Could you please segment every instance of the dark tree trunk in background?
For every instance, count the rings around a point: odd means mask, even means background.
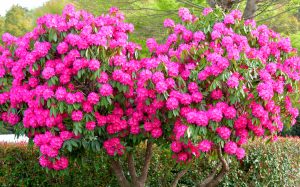
[[[211,6],[209,7],[215,8],[217,5],[221,7],[225,10],[228,10],[232,8],[233,4],[237,2],[237,0],[207,0],[207,3]]]
[[[246,19],[253,19],[255,17],[255,13],[257,9],[257,4],[256,6],[257,0],[247,0],[247,3],[243,14],[243,18]]]
[[[240,2],[240,0],[207,0],[207,3],[211,6],[209,7],[216,8],[214,7],[218,6],[224,9],[224,10],[228,10],[232,9],[234,4]],[[255,13],[257,9],[257,4],[259,0],[247,0],[246,6],[244,10],[243,17],[245,19],[253,19],[255,17]]]

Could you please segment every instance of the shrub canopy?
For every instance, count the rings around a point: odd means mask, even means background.
[[[167,19],[164,23],[170,34],[164,44],[158,44],[152,37],[146,41],[151,54],[148,58],[138,59],[139,45],[128,41],[128,33],[133,32],[133,25],[124,22],[124,16],[115,8],[111,8],[109,14],[96,17],[85,11],[75,11],[72,6],[67,6],[61,15],[46,15],[38,19],[36,29],[18,38],[7,34],[3,35],[4,46],[1,50],[0,71],[0,109],[2,122],[15,126],[19,134],[26,133],[41,150],[40,165],[59,170],[67,168],[66,150],[74,152],[82,148],[98,151],[103,147],[110,156],[122,155],[126,152],[130,152],[143,141],[153,142],[160,146],[170,147],[173,152],[173,158],[182,163],[187,163],[193,158],[206,154],[213,157],[223,152],[241,159],[246,155],[242,146],[251,137],[268,137],[273,140],[285,125],[294,124],[299,111],[292,106],[290,96],[298,92],[299,66],[300,59],[292,47],[288,38],[283,38],[278,34],[264,26],[257,26],[253,20],[244,21],[240,12],[236,10],[225,16],[221,10],[204,9],[203,13],[197,16],[192,14],[185,8],[179,9],[179,16],[182,20],[182,24],[175,24],[173,20]]]

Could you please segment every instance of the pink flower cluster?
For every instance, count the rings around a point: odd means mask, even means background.
[[[197,130],[189,131],[189,126],[193,125],[197,128],[205,128],[210,135],[220,137],[225,143],[224,151],[230,155],[234,155],[241,160],[245,155],[245,151],[240,146],[246,143],[250,135],[250,131],[256,136],[276,136],[276,133],[281,131],[283,126],[282,118],[287,114],[293,124],[299,111],[291,106],[291,102],[286,98],[286,112],[280,109],[280,101],[273,97],[278,94],[285,98],[294,91],[299,75],[298,67],[299,58],[295,57],[289,41],[265,26],[256,26],[254,21],[246,21],[245,26],[249,31],[244,34],[239,34],[244,32],[235,32],[236,28],[235,24],[242,23],[242,13],[235,10],[224,17],[223,21],[215,23],[209,31],[193,29],[189,31],[190,25],[197,24],[197,20],[205,20],[206,16],[213,17],[211,9],[205,9],[200,17],[193,16],[186,8],[180,8],[179,15],[184,24],[174,24],[169,18],[165,22],[165,27],[169,28],[170,34],[165,43],[159,45],[154,38],[147,40],[147,46],[152,54],[152,58],[142,60],[143,66],[152,71],[146,79],[139,84],[148,91],[142,90],[151,94],[153,90],[165,101],[168,116],[173,116],[176,120],[173,131],[174,135],[171,147],[175,158],[184,162],[190,158],[184,146],[196,146],[191,143],[185,144],[179,140],[184,137],[188,139],[198,135],[193,135]],[[207,152],[214,148],[212,140],[202,140],[198,146],[201,152]],[[250,44],[247,33],[258,40],[257,45]],[[165,75],[153,79],[154,69]],[[151,79],[152,74],[152,83],[155,87],[146,87],[145,82]],[[144,95],[143,101],[148,102],[153,100],[151,96]],[[172,83],[169,87],[166,81],[168,75],[172,77]],[[259,64],[254,66],[248,64],[249,60]],[[281,56],[281,53],[289,53],[292,57]],[[284,83],[288,80],[293,81],[292,85]],[[168,66],[176,67],[176,72]],[[276,72],[280,72],[287,76],[281,76]],[[180,118],[175,115],[179,111]],[[161,67],[166,67],[163,71]]]
[[[42,155],[39,160],[41,166],[46,167],[52,169],[59,170],[66,169],[68,166],[68,159],[65,157],[56,158],[58,156],[59,152],[59,151],[62,147],[64,141],[71,139],[73,137],[73,133],[72,133],[68,131],[62,131],[59,136],[55,136],[50,132],[48,131],[43,134],[36,134],[34,137],[34,141],[35,145],[39,147]],[[53,159],[55,157],[54,162]]]
[[[125,150],[125,148],[121,143],[119,138],[112,138],[110,139],[109,139],[105,141],[103,146],[106,151],[108,155],[113,156],[116,154],[120,155],[124,155],[123,154]]]

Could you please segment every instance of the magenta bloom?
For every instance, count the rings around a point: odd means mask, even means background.
[[[227,81],[227,85],[231,88],[237,88],[239,84],[239,82],[238,75],[237,77],[234,73],[233,75],[231,75]]]
[[[211,150],[213,143],[211,141],[207,140],[204,140],[200,142],[198,146],[199,150],[203,152],[209,152]]]
[[[182,150],[182,146],[180,142],[175,141],[173,142],[172,142],[171,146],[171,150],[176,153],[178,153]]]
[[[158,93],[162,93],[166,91],[167,91],[168,87],[168,85],[164,82],[166,81],[161,81],[156,84],[156,89]]]
[[[228,153],[226,154],[232,155],[236,154],[236,152],[238,148],[236,143],[231,141],[230,141],[225,144],[224,149],[225,153]]]
[[[244,158],[245,156],[245,150],[242,148],[237,148],[236,151],[236,153],[235,153],[237,157],[238,160],[240,160]]]
[[[93,92],[91,92],[88,96],[87,101],[92,104],[96,105],[99,101],[99,95],[97,93]]]
[[[157,138],[161,137],[163,133],[161,128],[156,128],[152,130],[151,133],[151,134],[153,138]]]
[[[223,96],[223,94],[221,90],[219,89],[215,89],[217,90],[213,90],[211,94],[212,99],[217,100],[222,98]]]
[[[66,42],[62,42],[58,44],[60,45],[57,46],[57,50],[59,54],[64,54],[68,51],[69,47],[67,43]]]
[[[217,134],[223,139],[226,140],[230,138],[231,132],[229,128],[225,127],[218,127],[216,130]]]
[[[91,61],[90,59],[88,66],[90,70],[95,71],[99,69],[100,67],[100,62],[98,60],[94,59],[92,59]]]
[[[113,89],[110,84],[103,84],[100,89],[99,91],[102,97],[103,96],[109,96],[113,94]]]
[[[43,78],[47,80],[54,76],[55,74],[55,70],[54,69],[50,67],[46,67],[43,71],[42,74]]]
[[[171,19],[165,19],[164,23],[164,27],[168,27],[172,28],[175,27],[175,22]]]
[[[223,112],[225,117],[228,119],[232,119],[236,117],[236,109],[232,106],[225,108]]]
[[[166,105],[169,110],[173,110],[177,108],[178,108],[179,103],[177,99],[175,98],[171,98],[173,97],[169,98],[168,99],[166,103]]]
[[[90,121],[86,123],[86,129],[90,131],[94,130],[96,126],[96,122],[94,121]]]
[[[73,111],[71,116],[73,121],[77,122],[81,121],[83,117],[83,113],[81,111],[77,110],[78,111]]]
[[[202,13],[205,17],[206,16],[210,13],[214,11],[213,10],[212,8],[204,8]]]
[[[63,144],[63,140],[59,137],[56,137],[52,138],[50,142],[50,146],[54,149],[60,149],[61,148]]]

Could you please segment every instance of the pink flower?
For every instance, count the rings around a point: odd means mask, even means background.
[[[94,59],[92,59],[91,61],[90,59],[88,66],[90,70],[95,71],[99,69],[100,67],[100,62],[98,60]]]
[[[99,101],[99,95],[97,93],[93,92],[89,93],[89,94],[87,98],[87,101],[92,104],[96,105]]]
[[[113,94],[113,89],[110,84],[103,84],[100,89],[99,91],[102,97],[103,96],[109,96]]]
[[[50,142],[50,146],[54,149],[60,149],[61,148],[63,144],[63,140],[59,137],[56,137],[52,138]]]
[[[178,108],[179,103],[177,99],[172,97],[170,99],[169,97],[166,103],[166,105],[169,110],[173,110],[177,108]]]
[[[194,92],[192,95],[192,101],[196,103],[200,103],[202,101],[203,97],[202,93],[198,92]]]
[[[60,157],[59,163],[60,167],[61,170],[66,169],[68,166],[68,159],[65,157]]]
[[[161,128],[156,128],[152,130],[151,133],[151,134],[153,138],[157,138],[161,137],[163,133]]]
[[[103,116],[98,113],[95,113],[95,117],[97,121],[97,125],[100,127],[105,125],[107,123],[107,119],[106,116]]]
[[[229,14],[225,16],[224,21],[225,24],[234,24],[235,22],[234,17],[230,14]]]
[[[182,152],[178,154],[178,161],[183,162],[187,161],[188,157],[188,154],[184,152]]]
[[[105,150],[106,150],[107,154],[111,156],[115,156],[115,154],[121,155],[120,156],[124,154],[125,148],[121,143],[119,138],[112,138],[107,140],[106,140],[103,145]]]
[[[236,117],[236,109],[234,107],[231,106],[226,108],[225,109],[223,113],[224,115],[227,119],[232,119]]]
[[[50,67],[46,67],[43,71],[42,74],[43,78],[47,80],[54,76],[55,74],[55,70],[54,69]]]
[[[190,82],[188,85],[188,89],[190,93],[198,92],[199,90],[198,91],[198,87],[197,83],[193,82]]]
[[[200,142],[198,146],[199,150],[203,152],[209,152],[211,150],[213,143],[211,141],[207,140],[204,140]]]
[[[146,44],[150,52],[152,52],[156,51],[156,50],[158,46],[158,45],[155,39],[151,38],[149,38],[148,40],[147,38]]]
[[[73,121],[77,122],[81,121],[83,117],[83,113],[81,111],[77,110],[78,111],[73,111],[71,116]]]
[[[236,143],[231,141],[230,141],[225,144],[224,149],[225,153],[228,153],[226,154],[232,155],[236,154],[236,152],[238,148]]]
[[[103,84],[107,83],[109,78],[107,73],[105,72],[101,72],[100,76],[98,80],[99,83],[105,83]]]
[[[60,132],[60,138],[64,141],[71,139],[73,137],[73,133],[68,131],[64,131]]]
[[[164,27],[168,27],[173,28],[175,27],[175,22],[171,19],[165,19],[164,23]]]
[[[216,130],[217,133],[222,139],[226,140],[230,138],[231,132],[229,128],[222,126],[224,127],[218,127]]]
[[[86,129],[90,131],[94,130],[96,126],[96,122],[94,121],[90,121],[86,123]]]
[[[62,42],[58,44],[57,49],[58,53],[60,54],[64,54],[68,51],[69,47],[67,43],[66,42]]]
[[[266,65],[266,70],[271,74],[272,74],[276,73],[277,67],[276,63],[270,63]]]
[[[223,117],[222,113],[222,109],[218,108],[211,108],[213,109],[209,109],[208,113],[209,119],[210,119],[216,122],[220,122],[221,121]]]
[[[258,93],[261,98],[265,100],[269,100],[272,99],[272,98],[274,94],[273,90],[273,86],[270,84],[264,83],[262,82],[258,84],[257,89]]]
[[[216,89],[212,91],[211,95],[212,99],[217,100],[222,98],[223,96],[223,94],[221,90],[220,89]]]
[[[210,13],[214,11],[213,10],[212,8],[204,8],[202,12],[203,15],[206,16]]]
[[[43,155],[39,158],[39,162],[42,167],[49,167],[51,165],[51,161],[45,156]]]
[[[244,158],[245,154],[245,150],[242,148],[237,148],[236,151],[236,153],[235,153],[237,157],[238,160],[240,160]]]
[[[194,41],[198,43],[199,42],[205,40],[205,35],[202,31],[198,31],[194,33],[193,36]]]
[[[238,76],[237,76],[234,74],[232,74],[227,81],[227,85],[231,88],[237,88],[239,84],[239,81]]]
[[[179,17],[183,20],[181,21],[188,22],[192,21],[193,17],[190,13],[188,9],[186,8],[180,8],[178,12]]]
[[[168,86],[165,82],[166,81],[161,81],[156,84],[156,89],[158,93],[164,93],[166,90],[167,92]]]
[[[180,142],[175,141],[173,142],[172,142],[171,146],[171,150],[176,153],[178,153],[182,150],[182,146]]]
[[[50,89],[45,89],[43,93],[43,97],[46,101],[47,100],[54,96],[54,92]]]
[[[234,123],[234,128],[237,129],[245,129],[247,124],[247,118],[244,116],[239,116],[238,118]]]

